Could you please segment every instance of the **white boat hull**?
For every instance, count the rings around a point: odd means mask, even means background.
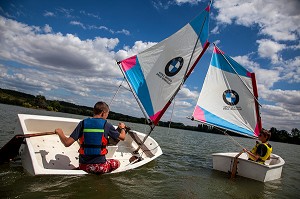
[[[54,134],[55,135],[49,135],[26,138],[25,141],[20,150],[23,168],[31,175],[83,175],[87,174],[85,171],[77,169],[79,165],[78,159],[79,153],[78,154],[79,144],[76,142],[69,147],[65,147],[61,142],[58,136]],[[120,167],[112,172],[110,173],[116,173],[125,171],[139,167],[149,162],[162,155],[162,150],[156,141],[149,136],[146,140],[143,147],[138,150],[138,153],[134,153],[139,146],[135,140],[138,139],[143,140],[145,134],[135,131],[131,131],[132,133],[126,135],[125,141],[120,141],[116,146],[108,146],[108,153],[106,156],[107,159],[118,159],[121,163]],[[55,128],[62,128],[64,132],[67,136],[70,135],[80,121],[79,119],[32,115],[22,114],[18,114],[19,120],[19,124],[16,129],[17,133],[23,132],[24,134],[28,134],[54,131]],[[129,160],[132,156],[135,156],[141,160],[130,162]],[[149,151],[151,152],[149,156]]]
[[[244,153],[239,156],[238,160],[237,169],[237,175],[263,182],[274,180],[281,178],[282,169],[285,162],[281,157],[275,154],[271,154],[271,159],[266,161],[265,165],[253,161],[249,161],[246,153]],[[212,153],[213,159],[213,169],[225,172],[231,172],[232,166],[233,166],[233,162],[235,157],[238,153],[214,153],[213,155]]]

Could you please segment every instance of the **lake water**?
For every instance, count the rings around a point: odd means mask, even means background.
[[[151,135],[160,145],[164,154],[152,162],[137,169],[121,173],[105,175],[67,176],[31,176],[24,171],[20,163],[14,164],[4,164],[0,165],[0,198],[105,198],[127,199],[136,198],[170,198],[174,199],[223,198],[233,198],[237,199],[252,198],[300,198],[300,146],[275,142],[270,142],[273,147],[273,152],[279,155],[284,159],[286,163],[283,168],[282,178],[274,181],[264,183],[240,177],[233,180],[228,180],[228,174],[218,171],[212,170],[212,153],[221,152],[232,152],[241,150],[228,136],[166,128],[156,127],[154,131]],[[85,118],[82,116],[51,112],[8,105],[0,104],[0,147],[7,143],[16,133],[23,133],[21,132],[14,132],[16,123],[18,122],[17,114],[21,113],[41,115],[46,115],[79,118]],[[251,139],[247,138],[234,137],[241,145],[249,149],[253,147],[255,141]],[[133,129],[144,132],[146,126],[139,124],[125,123]],[[115,125],[118,121],[109,121]]]

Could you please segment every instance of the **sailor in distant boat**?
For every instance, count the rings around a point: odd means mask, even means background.
[[[268,142],[271,136],[271,132],[264,129],[262,129],[258,137],[261,142],[256,141],[256,144],[251,151],[246,150],[248,149],[243,149],[245,153],[246,152],[247,152],[249,157],[249,160],[255,161],[259,163],[264,164],[266,160],[270,159],[270,156],[272,152],[272,147]]]
[[[66,137],[63,132],[62,129],[58,128],[55,130],[64,146],[68,147],[74,143],[75,141],[79,140],[80,144],[79,155],[79,167],[80,169],[90,173],[96,173],[101,174],[110,172],[116,169],[120,166],[119,160],[111,159],[106,159],[107,150],[106,147],[108,143],[108,136],[116,140],[125,140],[126,133],[125,130],[126,127],[124,123],[119,123],[118,128],[120,129],[120,133],[114,128],[112,124],[108,123],[106,119],[107,119],[109,112],[109,106],[104,102],[97,102],[94,106],[93,113],[94,111],[94,116],[91,118],[87,118],[81,121],[77,126],[70,136],[71,137]]]

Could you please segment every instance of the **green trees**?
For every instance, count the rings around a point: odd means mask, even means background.
[[[293,128],[291,131],[291,133],[289,133],[285,130],[277,130],[276,128],[272,127],[270,130],[272,134],[270,139],[271,141],[275,141],[289,143],[296,144],[300,144],[300,132],[297,128]]]

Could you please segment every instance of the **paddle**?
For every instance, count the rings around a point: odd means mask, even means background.
[[[2,164],[9,161],[14,158],[19,154],[19,150],[21,145],[23,142],[24,138],[37,137],[35,136],[51,135],[56,133],[54,132],[45,132],[41,133],[30,134],[20,135],[16,135],[7,143],[0,149],[0,164]]]
[[[235,176],[237,171],[238,157],[244,152],[242,151],[236,155],[234,159],[233,165],[231,173],[231,178],[229,179],[233,179]]]

